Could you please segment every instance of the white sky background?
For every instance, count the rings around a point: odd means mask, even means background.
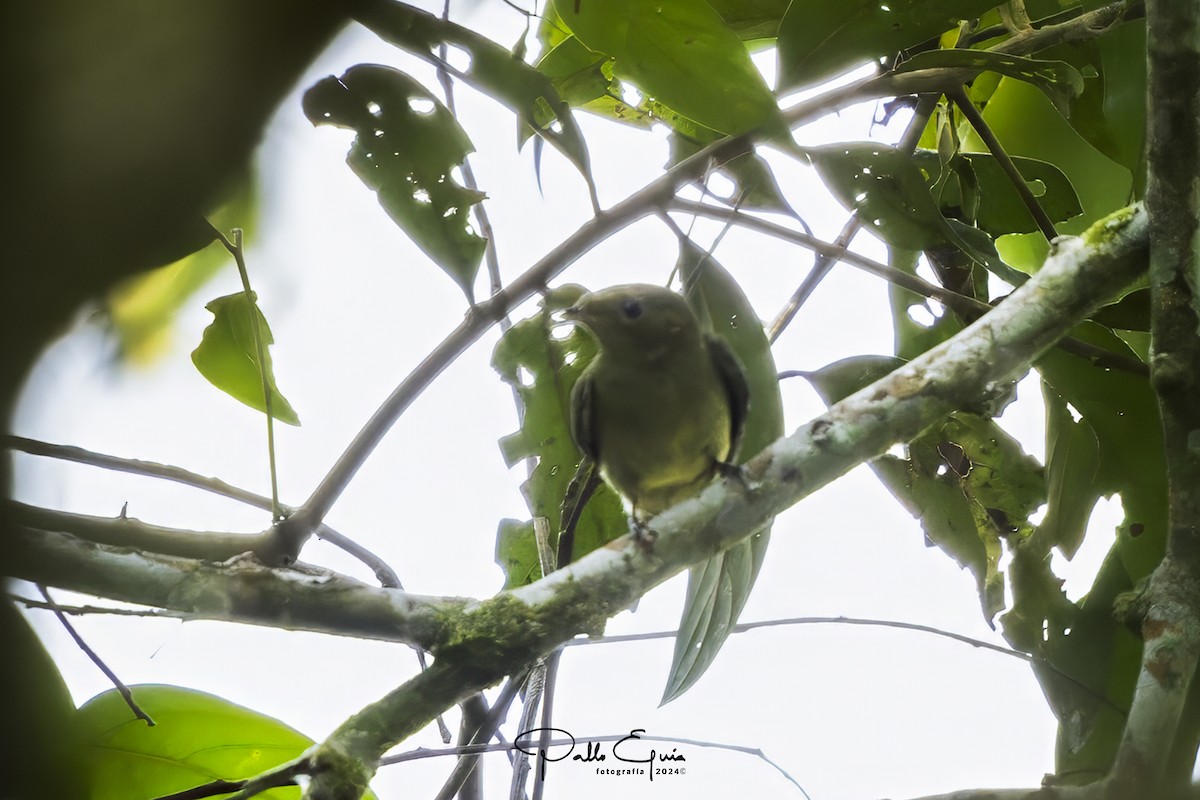
[[[926,794],[970,787],[1033,786],[1053,767],[1054,721],[1025,662],[928,635],[891,629],[804,625],[735,635],[702,681],[672,705],[657,708],[672,653],[670,640],[569,649],[562,661],[555,722],[580,738],[631,730],[759,747],[798,780],[815,800]],[[280,387],[302,416],[303,428],[277,427],[281,495],[286,502],[301,503],[384,396],[462,319],[462,294],[392,223],[343,161],[353,133],[311,126],[300,111],[300,94],[316,79],[366,61],[399,66],[438,93],[433,70],[354,27],[339,38],[281,106],[261,152],[264,218],[247,251],[251,277],[277,341],[272,351]],[[328,522],[384,557],[415,593],[488,597],[503,583],[493,556],[497,520],[528,515],[518,490],[524,469],[506,469],[494,442],[517,425],[510,392],[488,365],[499,332],[493,329],[439,377],[401,419],[334,508]],[[15,429],[20,435],[173,464],[268,493],[263,418],[209,386],[188,359],[209,319],[205,301],[240,289],[232,264],[182,312],[172,350],[150,370],[110,366],[112,348],[98,328],[83,324],[51,349],[31,380]],[[938,551],[924,547],[921,529],[863,467],[778,517],[764,568],[742,620],[840,614],[922,623],[1003,644],[982,620],[973,579]],[[225,624],[89,617],[76,625],[126,683],[170,683],[204,690],[279,718],[316,739],[414,673],[416,661],[407,647]],[[539,196],[529,151],[515,152],[515,124],[509,111],[460,84],[456,94],[462,123],[478,150],[471,163],[485,192],[505,281],[521,273],[591,215],[583,182],[559,154],[547,147]],[[114,516],[128,500],[130,515],[161,524],[201,529],[257,531],[270,523],[265,513],[169,483],[22,456],[18,460],[18,499],[75,511]],[[779,369],[814,369],[848,355],[893,352],[886,284],[839,264],[774,348]],[[800,797],[776,771],[751,756],[681,745],[689,773],[672,779],[604,778],[568,761],[550,767],[549,797],[726,797],[746,790],[765,797]],[[558,280],[590,286],[664,281],[676,259],[673,235],[651,218],[600,244]],[[732,230],[714,254],[737,277],[764,320],[772,318],[811,266],[811,254],[755,234]],[[618,202],[658,173],[667,156],[666,138],[580,114],[603,205]],[[772,157],[783,190],[819,236],[832,240],[847,217],[809,169]],[[31,614],[80,704],[110,686],[47,615]],[[685,581],[681,575],[608,624],[611,634],[670,629],[678,623]],[[383,768],[372,785],[381,799],[433,796],[452,764],[447,758]],[[1041,458],[1043,447],[1038,386],[1027,380],[1001,422]],[[875,104],[867,104],[801,130],[803,143],[867,138]],[[524,26],[519,14],[492,3],[461,20],[510,45]],[[1111,540],[1112,507],[1068,570],[1085,582],[1067,588],[1077,598]],[[789,433],[824,407],[804,381],[782,385]],[[303,558],[372,581],[366,568],[315,540]],[[489,797],[507,797],[508,763],[498,754],[484,761]],[[432,726],[398,748],[441,746]],[[706,247],[720,227],[702,221],[694,225],[697,241]],[[863,251],[882,259],[883,247],[861,235]],[[895,141],[905,118],[876,134]]]

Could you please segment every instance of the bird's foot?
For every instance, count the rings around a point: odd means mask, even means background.
[[[751,489],[750,481],[745,466],[723,461],[717,461],[715,469],[717,474],[722,478],[733,479],[737,481],[745,492],[749,492]]]
[[[634,515],[630,528],[630,532],[636,545],[642,550],[647,552],[651,551],[658,536],[657,532],[650,528],[645,520]]]

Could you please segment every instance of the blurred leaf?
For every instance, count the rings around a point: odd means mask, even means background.
[[[7,727],[19,738],[0,750],[0,764],[4,777],[3,797],[18,800],[46,797],[56,800],[84,800],[91,797],[84,776],[74,703],[56,664],[25,617],[11,601],[0,604],[0,639],[4,650],[0,696]]]
[[[777,34],[780,21],[790,4],[790,0],[709,0],[709,5],[720,15],[727,26],[745,40],[764,39],[774,38]]]
[[[767,126],[782,132],[783,126],[776,101],[752,61],[744,44],[705,0],[662,0],[651,5],[635,0],[611,0],[605,3],[576,3],[557,0],[552,5],[559,18],[589,49],[615,58],[614,75],[637,86],[645,95],[699,124],[725,134],[736,134]]]
[[[930,193],[930,186],[940,177],[923,164],[891,146],[870,142],[860,142],[811,147],[804,150],[828,188],[847,209],[855,211],[861,221],[891,245],[909,250],[929,250],[950,245],[959,249],[990,270],[1002,275],[1008,270],[1000,260],[990,239],[985,233],[955,220],[945,218]]]
[[[705,251],[684,237],[677,265],[684,287],[684,294],[704,326],[727,342],[744,367],[749,389],[750,405],[738,461],[745,462],[783,434],[783,413],[776,368],[765,332],[752,306],[731,275]],[[662,700],[663,705],[685,693],[709,668],[740,616],[762,564],[771,531],[769,524],[746,540],[690,570],[687,592],[667,683]]]
[[[439,51],[441,46],[464,53],[469,60],[469,65],[456,71],[464,81],[507,106],[518,115],[522,128],[528,126],[562,152],[580,171],[590,187],[592,183],[589,157],[585,141],[569,108],[546,77],[502,46],[472,30],[402,3],[385,0],[374,0],[356,7],[355,18],[386,41],[436,63],[441,61]]]
[[[134,364],[148,364],[166,351],[175,319],[185,303],[223,267],[232,262],[232,256],[219,241],[210,240],[206,246],[175,262],[122,282],[109,292],[106,302],[108,316],[117,335],[123,358]],[[207,217],[214,228],[227,232],[236,226],[251,234],[257,221],[258,203],[256,188],[248,178],[230,200]]]
[[[876,0],[844,0],[837,3],[813,3],[791,2],[780,23],[778,34],[779,68],[779,87],[784,90],[816,85],[866,63],[893,56],[899,51],[921,43],[955,27],[960,20],[976,18],[995,5],[994,0],[893,0],[884,4]]]
[[[939,49],[916,54],[896,68],[894,72],[901,73],[934,68],[970,68],[990,71],[1029,83],[1043,92],[1064,116],[1069,115],[1070,101],[1081,95],[1084,90],[1084,80],[1080,72],[1069,64],[1061,61],[1040,60],[1003,53],[966,49]]]
[[[551,311],[556,308],[552,296],[538,313],[513,325],[502,337],[493,352],[492,364],[504,381],[512,385],[521,398],[524,412],[520,430],[500,440],[500,449],[509,467],[526,458],[536,457],[537,464],[523,489],[532,517],[545,517],[553,534],[561,533],[561,504],[581,459],[570,434],[570,396],[576,380],[597,352],[594,338],[580,327],[552,329]],[[629,532],[629,522],[619,497],[605,482],[601,484],[585,507],[576,529],[574,549],[575,559]],[[531,524],[505,520],[498,531],[497,560],[506,573],[505,589],[523,585],[542,576]]]
[[[248,406],[266,413],[262,384],[252,325],[257,325],[264,350],[265,362],[264,369],[271,398],[272,416],[282,422],[298,426],[300,421],[292,406],[279,391],[276,385],[269,349],[275,339],[253,295],[249,300],[240,292],[215,299],[205,306],[216,318],[204,331],[201,343],[192,353],[192,361],[203,376],[219,389]]]
[[[303,95],[304,114],[315,124],[331,124],[358,132],[347,159],[355,174],[376,193],[389,216],[460,286],[469,301],[474,302],[473,286],[487,242],[472,230],[470,220],[471,207],[486,196],[459,184],[451,173],[474,147],[449,110],[412,78],[392,68],[375,65],[357,65],[346,72],[340,79],[330,76],[319,81]]]
[[[92,800],[124,800],[165,796],[218,780],[234,781],[249,778],[299,756],[315,742],[279,721],[210,694],[166,685],[131,686],[136,700],[156,722],[155,728],[135,719],[115,689],[96,696],[79,709],[78,719],[87,747]],[[271,788],[260,797],[278,800],[300,797],[300,787]],[[374,799],[373,792],[363,796]]]

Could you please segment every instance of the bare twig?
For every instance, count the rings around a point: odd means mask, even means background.
[[[103,673],[114,686],[136,718],[143,720],[148,727],[153,727],[156,723],[136,702],[131,691],[108,666],[104,661],[87,643],[67,618],[63,611],[59,608],[44,585],[38,584],[38,590],[42,595],[47,605],[80,649]]]
[[[938,301],[968,321],[974,320],[996,306],[928,282],[920,278],[857,253],[775,223],[741,212],[676,198],[669,206],[673,209],[719,219],[733,219],[740,225],[786,241],[790,241],[846,263],[922,296]],[[1149,376],[1149,367],[1138,359],[1125,356],[1072,337],[1063,337],[1056,345],[1059,349],[1087,359],[1101,367],[1118,369],[1142,376]]]
[[[1003,170],[1029,212],[1048,241],[1052,241],[1058,235],[1053,222],[1032,192],[1024,178],[982,115],[970,99],[962,85],[946,92],[947,96],[952,99],[984,143],[998,164]]]
[[[472,736],[468,746],[485,745],[492,739],[506,715],[518,691],[525,681],[525,674],[508,679],[484,721]],[[468,753],[460,756],[447,780],[434,800],[451,800],[475,769],[479,759],[477,754]]]
[[[28,454],[85,464],[111,470],[171,481],[206,491],[265,510],[271,511],[271,499],[213,477],[203,476],[180,467],[145,460],[124,458],[96,452],[73,446],[53,444],[17,436],[2,435],[0,442],[5,447]],[[383,587],[404,589],[401,582],[392,568],[378,556],[348,537],[323,523],[315,530],[315,535],[355,557],[372,570]],[[229,554],[213,553],[213,560],[224,560]],[[292,507],[280,504],[285,515],[291,513]]]

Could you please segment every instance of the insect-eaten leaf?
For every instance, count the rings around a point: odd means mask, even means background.
[[[578,327],[555,326],[550,313],[568,306],[584,292],[580,287],[563,287],[547,297],[538,313],[513,325],[496,346],[491,364],[519,395],[524,409],[521,429],[499,441],[506,463],[512,466],[525,459],[534,458],[537,463],[523,489],[532,517],[544,517],[555,537],[561,532],[561,506],[568,486],[582,458],[570,435],[570,411],[571,391],[580,374],[598,351],[594,338]],[[573,550],[575,559],[629,532],[628,518],[618,495],[606,484],[601,484],[588,502],[577,525]],[[541,578],[532,522],[503,521],[499,529],[497,545],[497,561],[505,572],[507,590]]]
[[[451,55],[447,67],[452,74],[507,106],[519,116],[522,138],[529,132],[535,132],[562,152],[579,170],[591,188],[592,178],[586,142],[570,110],[550,80],[516,54],[470,29],[402,3],[380,2],[360,5],[355,14],[356,20],[374,31],[385,40],[427,60],[443,65],[442,47]]]
[[[749,388],[750,403],[738,462],[754,456],[783,433],[783,413],[776,368],[765,331],[752,306],[732,276],[704,250],[683,237],[677,265],[689,304],[707,329],[727,342],[743,366]],[[661,703],[665,704],[685,693],[707,670],[726,641],[744,608],[765,556],[770,530],[769,524],[749,538],[690,570],[686,597],[666,687]]]
[[[214,782],[245,780],[298,757],[313,744],[313,740],[277,720],[210,694],[168,685],[137,685],[130,687],[137,703],[156,721],[154,728],[135,718],[116,689],[107,691],[89,700],[77,712],[77,726],[86,757],[91,800],[119,800],[171,796]],[[273,800],[286,800],[300,796],[295,786],[269,789],[259,796]],[[376,796],[369,791],[362,796],[371,800]]]
[[[752,60],[745,45],[705,0],[660,0],[652,4],[635,0],[609,0],[605,3],[555,1],[552,6],[561,21],[587,48],[614,58],[614,74],[675,112],[723,134],[737,134],[762,127],[782,135],[786,131],[775,99]]]
[[[266,414],[267,409],[264,397],[264,376],[270,399],[271,416],[283,423],[299,426],[300,422],[298,415],[276,386],[269,349],[274,340],[266,320],[257,304],[255,296],[240,292],[215,299],[205,306],[214,316],[214,320],[203,332],[201,343],[192,353],[192,361],[203,376],[219,389],[248,406]],[[254,326],[263,347],[264,363],[260,367],[255,341]]]
[[[356,65],[341,76],[321,79],[303,95],[304,114],[315,124],[331,124],[358,132],[346,160],[357,176],[376,193],[385,211],[439,267],[454,279],[470,302],[474,300],[473,286],[487,242],[473,231],[470,219],[471,208],[487,195],[460,185],[452,173],[475,148],[450,111],[414,79],[395,69],[377,65]]]
[[[1071,101],[1079,96],[1084,90],[1084,80],[1082,74],[1070,64],[1061,61],[1039,60],[1005,53],[968,49],[937,49],[916,54],[898,67],[895,72],[908,72],[926,69],[947,68],[960,68],[986,70],[1030,83],[1043,91],[1063,116],[1069,115]]]
[[[1002,278],[1019,281],[1011,267],[1004,264],[997,254],[994,243],[984,231],[943,215],[930,190],[941,176],[924,160],[916,160],[896,148],[871,142],[837,144],[808,148],[804,151],[828,188],[846,208],[855,211],[862,222],[874,231],[888,244],[908,250],[935,250],[941,247],[951,246],[961,250],[974,260]]]

